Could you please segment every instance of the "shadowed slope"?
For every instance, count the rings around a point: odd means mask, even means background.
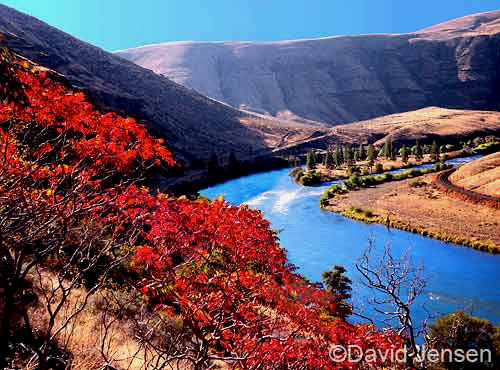
[[[315,129],[306,125],[296,124],[290,126],[289,135],[284,139],[284,133],[272,131],[275,126],[288,127],[285,122],[277,125],[275,121],[249,115],[201,95],[124,59],[75,38],[32,17],[0,4],[0,32],[6,36],[5,44],[14,51],[38,64],[52,69],[64,75],[74,87],[83,89],[95,103],[105,110],[109,109],[145,120],[148,125],[156,134],[167,137],[169,142],[177,156],[191,162],[197,159],[206,160],[212,152],[219,152],[221,158],[231,151],[236,152],[239,158],[280,145],[284,142],[291,142],[314,135]]]

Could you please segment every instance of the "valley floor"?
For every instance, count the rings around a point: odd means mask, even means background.
[[[384,183],[375,187],[363,189],[334,197],[324,209],[342,213],[349,217],[369,222],[385,223],[390,226],[424,234],[435,238],[494,252],[500,252],[500,211],[483,205],[469,203],[455,199],[441,192],[433,182],[434,174],[418,177],[420,187],[413,187],[409,185],[414,179]]]

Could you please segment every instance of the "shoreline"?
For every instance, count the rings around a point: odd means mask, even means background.
[[[290,168],[289,162],[284,158],[276,156],[264,156],[260,157],[256,157],[251,160],[247,160],[241,161],[238,169],[234,171],[222,166],[219,173],[211,176],[207,169],[190,171],[182,176],[178,176],[174,178],[166,178],[162,176],[151,182],[158,184],[161,190],[169,191],[177,195],[182,195],[195,194],[207,187],[227,182],[238,178],[260,173],[279,169]]]
[[[380,216],[367,216],[362,212],[357,212],[353,209],[345,209],[339,212],[331,210],[327,208],[321,208],[327,211],[338,213],[345,217],[370,224],[375,223],[387,226],[387,227],[405,231],[431,238],[437,240],[470,248],[496,255],[496,254],[500,254],[500,245],[485,241],[475,241],[464,237],[456,236],[435,230],[419,226],[413,226],[403,221],[397,220],[387,220]]]
[[[387,182],[374,187],[365,188],[336,196],[328,201],[321,209],[337,213],[349,218],[367,223],[377,223],[389,227],[417,234],[446,242],[468,247],[493,254],[500,254],[500,237],[494,233],[500,226],[500,213],[495,209],[479,204],[473,204],[458,200],[440,190],[434,181],[435,174],[418,176],[423,180],[421,187],[415,188],[410,186],[411,179]]]

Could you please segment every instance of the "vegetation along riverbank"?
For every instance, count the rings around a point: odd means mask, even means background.
[[[470,247],[475,249],[492,253],[500,253],[500,237],[498,230],[500,223],[500,213],[496,209],[480,204],[473,204],[461,201],[439,190],[433,180],[434,175],[428,174],[415,179],[387,182],[357,191],[341,191],[333,198],[322,200],[322,209],[337,212],[347,217],[364,222],[384,224],[388,227],[395,228],[416,233],[436,239]]]

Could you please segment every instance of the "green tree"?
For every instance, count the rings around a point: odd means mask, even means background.
[[[439,159],[440,153],[440,149],[436,141],[433,141],[431,149],[431,157],[433,161],[438,161]]]
[[[312,150],[308,152],[307,157],[306,163],[307,169],[312,170],[316,165],[316,156],[313,150]]]
[[[374,144],[369,144],[368,148],[367,153],[368,164],[370,168],[370,172],[371,172],[376,158],[375,155],[375,149],[373,145]]]
[[[419,140],[416,140],[415,149],[415,158],[417,161],[421,161],[423,158],[423,150],[420,144]]]
[[[426,154],[430,154],[431,152],[431,145],[425,144],[423,147],[423,153]]]
[[[385,158],[394,160],[395,158],[395,152],[394,150],[392,138],[388,137],[385,142],[383,149],[383,154],[385,157]]]
[[[404,144],[401,149],[401,159],[404,164],[408,163],[408,150],[406,146]]]
[[[344,160],[343,151],[342,151],[340,146],[338,144],[336,147],[336,153],[337,163],[338,161],[337,166],[341,166],[344,162]]]
[[[345,274],[346,270],[342,265],[335,265],[332,270],[323,272],[322,277],[323,283],[328,290],[335,296],[336,314],[339,317],[343,319],[352,314],[352,305],[347,301],[351,298],[352,282]]]
[[[396,155],[396,151],[394,147],[392,139],[390,139],[389,144],[389,157],[391,160],[395,160]]]
[[[330,150],[328,150],[326,154],[326,167],[330,169],[334,167],[335,163],[334,158],[334,153]]]
[[[386,139],[384,146],[382,150],[383,151],[382,154],[385,158],[389,158],[390,156],[389,139]]]
[[[344,162],[349,166],[351,166],[353,161],[353,155],[351,146],[348,144],[344,146],[343,151]]]
[[[472,363],[467,363],[466,367],[462,364],[455,361],[450,361],[449,356],[445,357],[444,368],[452,370],[459,369],[498,369],[500,365],[500,328],[493,326],[491,322],[474,317],[459,311],[443,317],[430,325],[430,341],[438,349],[450,349],[453,353],[457,350],[461,350],[465,352],[472,349],[479,350],[489,350],[491,353],[491,361],[489,364],[480,362]]]
[[[361,160],[365,160],[366,158],[366,153],[365,148],[363,144],[360,144],[358,151],[359,153],[359,159]]]

